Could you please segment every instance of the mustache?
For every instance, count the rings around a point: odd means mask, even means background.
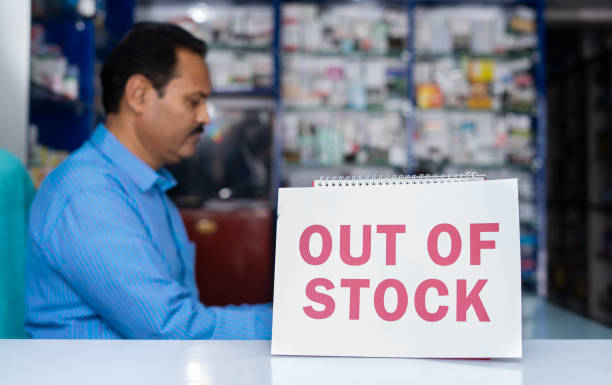
[[[196,134],[201,134],[203,133],[205,129],[204,125],[199,125],[191,131],[190,136]]]

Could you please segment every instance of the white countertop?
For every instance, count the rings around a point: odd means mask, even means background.
[[[168,384],[178,385],[245,384],[401,384],[556,384],[609,383],[612,372],[612,340],[524,340],[524,358],[520,360],[471,360],[305,357],[270,356],[270,341],[87,341],[0,340],[0,384],[21,385],[49,385],[145,384],[149,385]]]

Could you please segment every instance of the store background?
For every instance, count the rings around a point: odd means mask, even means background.
[[[181,210],[190,237],[198,244],[197,271],[202,301],[209,305],[272,300],[275,201],[278,186],[307,186],[317,177],[419,173],[452,174],[470,170],[482,172],[493,178],[519,178],[523,288],[530,296],[523,311],[541,317],[541,306],[555,305],[549,313],[562,309],[612,326],[612,5],[607,1],[504,0],[311,1],[34,0],[0,5],[1,33],[15,38],[2,39],[0,69],[2,127],[1,145],[22,158],[36,184],[89,136],[96,123],[104,119],[97,76],[104,58],[134,22],[147,20],[174,21],[208,42],[214,94],[209,105],[212,119],[195,157],[171,168],[180,184],[170,193]]]

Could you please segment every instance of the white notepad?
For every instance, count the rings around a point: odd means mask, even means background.
[[[521,295],[518,195],[516,180],[485,180],[484,175],[470,173],[452,176],[329,178],[314,181],[314,188],[283,188],[279,194],[276,249],[272,354],[389,357],[434,357],[453,358],[521,357]]]

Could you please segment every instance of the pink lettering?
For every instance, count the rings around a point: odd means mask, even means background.
[[[360,304],[360,288],[370,288],[370,279],[341,279],[341,287],[346,287],[350,288],[349,316],[349,320],[359,320]]]
[[[311,265],[321,265],[327,261],[331,254],[332,244],[332,240],[330,232],[323,225],[311,225],[304,230],[300,238],[299,247],[301,256],[305,262]],[[313,257],[310,252],[310,239],[314,233],[320,234],[322,239],[322,249],[320,255],[317,257]]]
[[[386,265],[396,265],[396,235],[399,233],[406,233],[406,225],[377,225],[377,233],[382,233],[386,234]]]
[[[473,224],[470,224],[470,265],[481,265],[481,249],[495,249],[496,245],[494,240],[486,241],[480,240],[480,234],[483,232],[499,232],[499,223],[477,223]]]
[[[308,283],[306,287],[306,297],[312,301],[325,305],[324,309],[320,311],[315,310],[312,306],[307,306],[303,307],[304,313],[309,317],[315,319],[324,319],[329,317],[335,310],[335,302],[331,296],[323,293],[317,292],[316,289],[319,286],[323,286],[325,289],[330,290],[334,288],[333,284],[330,280],[323,278],[315,278]]]
[[[453,264],[459,257],[461,249],[461,239],[458,230],[453,226],[449,224],[439,224],[432,229],[427,240],[427,250],[432,261],[438,265],[443,266],[447,266]],[[443,257],[439,254],[438,245],[439,235],[444,232],[450,234],[451,246],[449,256]]]
[[[439,306],[437,311],[433,313],[429,312],[426,307],[426,293],[429,288],[433,288],[436,289],[439,296],[447,296],[449,293],[447,287],[442,281],[435,279],[429,279],[422,282],[417,288],[415,294],[415,308],[417,313],[420,317],[422,319],[429,322],[435,322],[439,321],[445,317],[448,311],[448,306]]]
[[[473,307],[480,322],[489,322],[490,320],[482,302],[480,296],[480,292],[487,282],[487,280],[478,280],[474,287],[466,297],[466,280],[457,280],[457,321],[465,322],[467,310],[471,307]]]
[[[408,300],[407,292],[403,284],[399,281],[395,279],[385,279],[376,288],[374,296],[374,304],[375,310],[379,317],[386,321],[395,321],[401,318],[404,314],[407,308]],[[384,302],[385,293],[388,288],[394,288],[398,298],[396,310],[392,312],[387,312]]]
[[[356,266],[365,264],[369,260],[371,251],[371,225],[363,225],[363,244],[361,257],[352,257],[350,251],[350,225],[340,225],[340,256],[343,262],[347,264],[347,265]]]

